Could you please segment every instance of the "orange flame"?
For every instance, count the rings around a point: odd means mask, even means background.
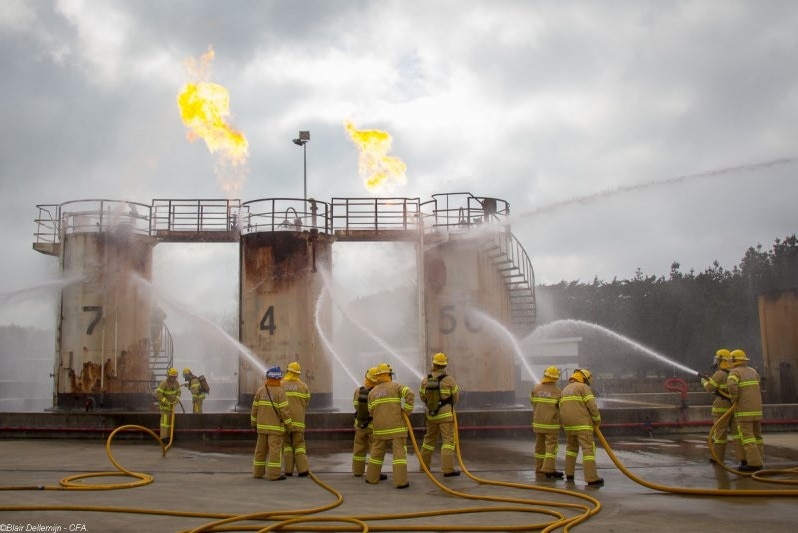
[[[351,120],[344,123],[347,132],[359,151],[359,173],[370,193],[379,193],[392,189],[394,185],[403,185],[407,184],[406,165],[400,158],[386,155],[391,150],[392,137],[389,133],[378,130],[357,130]]]
[[[215,172],[222,189],[232,195],[239,192],[242,186],[247,172],[248,142],[244,134],[228,123],[229,112],[229,94],[226,88],[218,84],[199,80],[208,77],[210,64],[215,54],[210,47],[208,52],[200,57],[199,63],[192,58],[186,60],[185,65],[189,74],[198,80],[185,84],[177,98],[181,119],[188,129],[187,138],[191,143],[199,138],[204,139],[209,151],[218,157]]]

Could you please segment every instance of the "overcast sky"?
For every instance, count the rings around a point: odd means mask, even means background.
[[[175,99],[189,78],[184,61],[214,50],[209,80],[229,90],[231,122],[249,141],[248,176],[239,193],[242,201],[276,197],[303,197],[302,150],[291,142],[299,130],[309,130],[307,195],[320,199],[370,196],[358,175],[358,155],[343,126],[350,119],[360,129],[381,129],[394,137],[391,154],[407,163],[407,182],[391,195],[429,199],[435,193],[466,192],[510,201],[514,232],[530,255],[539,283],[633,277],[637,268],[650,275],[667,274],[673,261],[700,272],[717,260],[728,269],[738,264],[747,247],[792,235],[798,223],[798,1],[463,1],[333,1],[3,0],[0,4],[0,99],[3,121],[0,148],[0,223],[4,257],[0,267],[0,321],[23,321],[7,293],[47,282],[58,276],[57,260],[32,250],[36,205],[92,198],[106,198],[150,203],[154,198],[224,198],[214,173],[215,158],[202,142],[188,142]],[[156,247],[161,283],[177,284],[193,273],[188,299],[234,301],[236,280],[198,274],[221,267],[235,276],[235,247],[169,249]],[[370,279],[381,266],[350,257],[339,264]]]

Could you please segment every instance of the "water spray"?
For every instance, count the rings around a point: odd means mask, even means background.
[[[530,375],[532,381],[537,382],[541,380],[536,375],[527,361],[523,351],[514,335],[503,325],[497,320],[486,313],[476,308],[470,308],[470,311],[480,317],[488,323],[495,329],[501,332],[509,341],[517,358]]]
[[[548,330],[563,326],[585,327],[604,334],[614,339],[625,343],[643,353],[694,376],[699,372],[673,360],[627,337],[617,333],[603,326],[585,321],[573,319],[561,319],[539,327],[532,333],[527,338],[533,338],[541,336]]]
[[[328,273],[323,270],[320,270],[321,277],[327,291],[330,295],[335,306],[345,317],[349,321],[373,340],[383,349],[408,370],[419,380],[423,379],[423,374],[411,366],[397,353],[395,349],[351,315],[340,302],[334,293]],[[358,379],[355,383],[361,383]]]
[[[265,376],[267,369],[263,362],[250,350],[226,332],[219,326],[207,318],[190,311],[184,306],[175,300],[164,295],[156,293],[154,285],[142,277],[135,274],[131,274],[131,278],[137,284],[144,287],[158,298],[164,302],[170,307],[175,309],[187,317],[197,320],[206,325],[210,326],[226,340],[235,346],[241,356],[243,356]]]
[[[361,382],[356,378],[345,364],[334,348],[331,342],[324,332],[321,324],[320,315],[322,308],[322,303],[328,291],[324,291],[317,297],[314,315],[316,330],[327,352],[339,363],[341,367],[357,387]]]
[[[575,204],[583,205],[631,192],[696,180],[715,177],[728,174],[747,172],[795,163],[798,158],[794,157],[787,157],[761,162],[741,165],[663,179],[650,181],[643,183],[618,187],[604,190],[595,193],[559,201],[537,208],[530,212],[510,218],[504,223],[508,224],[552,212]]]

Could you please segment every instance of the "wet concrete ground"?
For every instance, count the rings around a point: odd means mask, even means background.
[[[466,439],[460,443],[466,468],[481,479],[525,484],[530,490],[478,483],[465,476],[444,478],[437,472],[434,477],[445,486],[468,496],[503,496],[537,501],[533,505],[475,500],[445,492],[419,471],[413,452],[409,458],[411,487],[399,491],[392,486],[389,465],[384,469],[390,479],[374,487],[351,475],[350,445],[347,441],[311,439],[307,443],[314,476],[343,495],[342,504],[313,516],[354,516],[400,514],[427,511],[434,515],[419,518],[367,519],[372,530],[394,526],[412,530],[465,530],[474,526],[492,526],[505,531],[520,526],[538,530],[557,519],[543,512],[528,512],[535,509],[573,516],[582,511],[557,506],[563,503],[578,504],[592,510],[596,505],[581,497],[588,496],[600,502],[600,510],[572,531],[627,532],[753,531],[765,528],[768,532],[795,531],[798,515],[798,496],[709,496],[670,494],[636,484],[615,467],[603,449],[597,449],[599,472],[607,484],[601,488],[586,487],[578,467],[575,484],[536,479],[531,442],[527,439]],[[164,458],[156,442],[121,440],[110,445],[113,457],[123,468],[152,475],[155,480],[146,486],[116,490],[4,490],[0,492],[0,531],[186,531],[214,521],[214,516],[285,512],[333,504],[336,497],[312,479],[292,477],[280,483],[251,478],[253,442],[177,442]],[[798,490],[798,485],[778,485],[736,476],[710,464],[704,433],[683,435],[608,439],[613,451],[630,471],[647,481],[668,486],[736,490]],[[105,440],[0,440],[1,487],[57,487],[63,477],[97,471],[116,471],[107,456]],[[798,433],[766,433],[766,467],[773,470],[798,467]],[[514,511],[446,514],[451,509],[510,506],[523,507],[527,512]],[[86,480],[83,484],[113,484],[134,481],[126,477],[100,477]],[[147,509],[181,512],[184,516],[160,516],[146,513]],[[324,524],[297,525],[304,532]],[[271,521],[245,522],[266,527]],[[557,465],[562,467],[563,445]],[[100,506],[100,511],[85,506]]]

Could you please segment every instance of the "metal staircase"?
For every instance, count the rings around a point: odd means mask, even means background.
[[[153,345],[151,349],[149,364],[151,379],[150,388],[152,393],[155,391],[162,380],[166,378],[167,370],[173,366],[174,346],[172,337],[168,327],[164,324],[161,331],[161,340],[160,347]]]
[[[491,260],[504,280],[509,295],[511,320],[510,329],[517,338],[523,338],[535,328],[536,322],[535,283],[534,271],[529,257],[521,244],[512,233],[506,220],[509,216],[509,203],[500,199],[488,197],[477,197],[469,193],[449,193],[433,195],[433,202],[421,205],[426,208],[432,203],[432,213],[427,216],[434,230],[444,229],[449,233],[468,232],[479,228],[490,233],[487,245],[481,247],[481,251]],[[433,235],[442,233],[435,231]]]
[[[484,251],[492,261],[503,278],[509,294],[511,321],[510,329],[517,338],[523,338],[535,329],[536,321],[535,280],[531,262],[522,245],[512,233],[508,231],[495,234],[491,242]]]

